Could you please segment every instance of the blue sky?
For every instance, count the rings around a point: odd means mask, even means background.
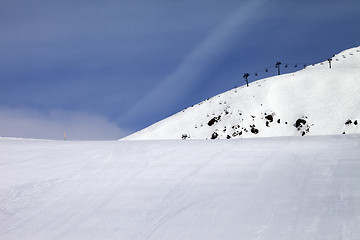
[[[305,0],[301,1],[281,0],[253,0],[249,1],[215,0],[188,0],[176,1],[154,0],[147,1],[79,0],[70,1],[22,0],[0,0],[0,136],[61,139],[65,130],[69,140],[105,140],[116,139],[143,128],[194,104],[244,83],[242,76],[246,72],[258,72],[259,76],[250,75],[250,82],[263,77],[266,73],[260,72],[269,66],[269,74],[277,74],[274,65],[278,60],[284,63],[314,63],[322,61],[343,50],[360,45],[360,0]],[[296,70],[289,67],[288,71]]]

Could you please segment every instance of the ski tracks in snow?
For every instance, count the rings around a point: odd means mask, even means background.
[[[359,234],[360,221],[358,208],[359,198],[359,137],[341,136],[335,137],[283,138],[234,141],[165,141],[98,143],[71,143],[73,147],[62,149],[63,155],[56,157],[52,150],[58,148],[59,143],[51,144],[40,142],[34,143],[34,148],[46,145],[46,149],[36,150],[36,159],[29,159],[26,151],[20,154],[14,150],[8,150],[3,156],[11,156],[0,168],[2,174],[8,174],[0,187],[0,239],[129,239],[250,239],[255,240],[278,239],[332,239],[355,240]],[[15,170],[28,175],[11,177],[8,173]],[[21,163],[20,167],[12,160],[18,158]]]
[[[23,208],[22,211],[16,210],[22,213],[22,216],[16,216],[17,221],[13,223],[1,232],[5,237],[8,232],[16,233],[14,237],[18,239],[25,239],[30,238],[33,233],[38,231],[45,226],[47,221],[54,221],[57,213],[52,211],[60,208],[63,215],[70,214],[74,203],[82,201],[78,197],[82,192],[82,187],[83,182],[97,175],[111,159],[113,154],[112,152],[109,153],[97,154],[91,157],[90,156],[80,169],[64,178],[59,178],[51,179],[47,181],[43,181],[17,186],[2,192],[8,192],[8,194],[0,197],[2,207],[0,212],[9,214],[9,210],[3,209],[6,204],[12,207]],[[25,224],[26,223],[26,230],[21,234],[17,234],[15,229],[20,227]],[[94,162],[101,163],[89,172],[89,168]],[[29,206],[27,202],[38,205],[36,206]],[[37,211],[27,211],[28,207]],[[66,223],[58,223],[60,228]],[[94,161],[98,159],[106,159],[103,161]],[[77,217],[72,216],[68,219],[73,219]],[[75,213],[78,217],[79,212]],[[7,224],[2,225],[6,226]]]
[[[167,222],[171,219],[195,205],[200,203],[207,198],[201,199],[194,199],[191,194],[192,190],[192,183],[191,178],[195,177],[197,174],[211,162],[211,160],[216,159],[219,152],[206,158],[201,162],[196,164],[193,168],[189,170],[187,174],[178,180],[178,182],[168,193],[162,200],[159,204],[152,209],[150,211],[147,215],[147,221],[152,225],[146,227],[143,235],[145,240],[148,240],[152,238],[153,234]],[[176,159],[176,155],[173,157]]]

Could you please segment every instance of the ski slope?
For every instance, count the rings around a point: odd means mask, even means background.
[[[129,140],[162,139],[181,139],[182,137],[194,139],[209,139],[244,138],[286,136],[297,136],[343,134],[360,133],[360,47],[356,47],[344,51],[334,56],[330,68],[327,60],[296,72],[263,79],[249,84],[249,87],[244,86],[233,89],[213,97],[182,111],[150,126],[123,139]]]
[[[214,141],[196,140],[86,142],[70,142],[0,138],[0,239],[8,240],[15,239],[77,239],[155,240],[168,239],[184,239],[309,240],[356,240],[360,239],[360,134],[335,136],[264,138]]]

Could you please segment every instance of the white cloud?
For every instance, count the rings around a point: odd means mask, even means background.
[[[56,110],[45,112],[46,113],[35,110],[23,109],[17,108],[15,109],[3,107],[0,110],[0,137],[7,137],[31,138],[42,139],[47,139],[62,140],[65,132],[66,132],[67,140],[113,140],[118,139],[128,134],[129,132],[120,128],[115,124],[103,117],[82,112],[62,111]]]

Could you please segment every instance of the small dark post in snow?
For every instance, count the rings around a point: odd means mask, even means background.
[[[276,65],[275,65],[278,70],[278,75],[280,75],[280,68],[281,62],[277,62]]]
[[[330,58],[326,60],[329,62],[329,68],[331,68],[331,64],[332,58]]]
[[[247,88],[248,86],[248,77],[250,76],[249,73],[245,73],[243,77],[244,77],[247,84]]]

